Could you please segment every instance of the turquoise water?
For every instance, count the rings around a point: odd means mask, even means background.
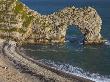
[[[110,82],[110,41],[109,43],[110,37],[110,9],[109,11],[110,5],[110,0],[53,0],[55,1],[49,0],[23,0],[21,1],[30,7],[30,8],[39,12],[42,14],[50,14],[56,11],[58,11],[64,8],[64,7],[71,6],[80,7],[91,6],[95,8],[97,10],[101,17],[103,21],[102,29],[101,33],[103,34],[101,35],[109,41],[102,45],[97,45],[89,46],[91,45],[86,46],[82,45],[82,36],[78,29],[72,27],[76,27],[74,26],[69,26],[71,27],[67,30],[67,34],[66,38],[67,42],[61,45],[62,44],[44,45],[31,45],[33,44],[26,45],[22,47],[25,52],[25,53],[34,58],[39,60],[41,62],[52,67],[62,70],[66,72],[87,78],[94,80],[98,82]]]

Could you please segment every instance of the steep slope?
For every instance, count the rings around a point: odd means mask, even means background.
[[[25,7],[24,6],[23,4],[18,1],[14,0],[1,0],[0,7],[0,21],[1,19],[0,24],[0,35],[2,38],[6,38],[8,39],[10,38],[16,40],[16,39],[20,39],[20,35],[21,37],[22,35],[23,34],[27,31],[28,25],[31,21],[33,17],[34,16],[30,16],[31,12],[30,14],[27,10],[29,10]]]

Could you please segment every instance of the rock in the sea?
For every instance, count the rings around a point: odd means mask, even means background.
[[[51,43],[55,42],[60,43],[64,42],[65,40],[66,31],[69,25],[76,25],[80,31],[81,31],[84,36],[84,42],[85,44],[102,43],[103,41],[101,34],[100,34],[102,22],[101,18],[95,9],[91,7],[85,8],[81,8],[69,7],[65,8],[62,10],[49,15],[42,15],[39,13],[30,9],[18,0],[0,0],[0,37],[6,39],[11,39],[16,41],[19,43],[24,43],[22,42],[29,43],[34,43],[38,44]]]

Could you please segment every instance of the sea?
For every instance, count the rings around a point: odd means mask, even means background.
[[[78,8],[85,8],[90,6],[91,7],[95,8],[102,19],[103,23],[102,24],[102,28],[101,33],[105,40],[106,39],[108,41],[103,44],[99,45],[84,45],[82,44],[83,36],[76,26],[68,26],[67,32],[65,37],[66,41],[64,44],[56,44],[40,45],[30,44],[22,46],[21,49],[29,56],[50,67],[60,70],[64,72],[78,76],[92,80],[98,82],[110,82],[110,0],[20,0],[31,9],[40,13],[43,15],[48,15],[61,10],[65,8],[66,7],[70,7],[74,6]]]

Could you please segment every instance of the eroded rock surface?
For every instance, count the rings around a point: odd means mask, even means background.
[[[69,7],[65,8],[62,10],[49,15],[42,15],[39,13],[30,9],[19,1],[20,0],[0,0],[0,36],[1,38],[10,39],[17,41],[19,43],[24,43],[22,42],[29,43],[34,43],[39,44],[46,43],[61,42],[61,43],[65,41],[66,30],[67,30],[69,25],[76,25],[79,30],[81,31],[84,36],[84,43],[88,44],[97,43],[101,43],[103,42],[102,37],[100,33],[101,29],[102,21],[99,15],[95,9],[90,7],[86,8],[81,8]]]

